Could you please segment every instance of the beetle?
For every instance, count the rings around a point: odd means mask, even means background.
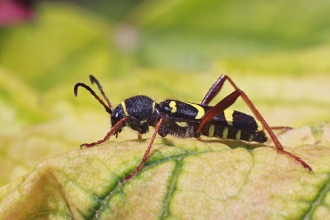
[[[124,127],[129,127],[138,132],[138,138],[149,131],[149,127],[155,128],[141,162],[137,166],[130,174],[121,180],[121,182],[129,181],[140,171],[147,160],[152,146],[157,134],[163,137],[169,134],[181,138],[199,138],[201,135],[211,137],[226,139],[241,140],[249,142],[254,141],[254,142],[263,143],[267,140],[264,130],[266,130],[274,143],[278,151],[292,158],[302,165],[306,170],[312,171],[311,167],[299,157],[285,150],[271,128],[259,112],[246,93],[238,88],[231,78],[226,75],[221,75],[211,87],[199,104],[170,99],[157,103],[149,97],[144,95],[137,95],[124,100],[113,110],[111,103],[105,94],[101,85],[95,77],[90,75],[91,84],[95,83],[103,96],[105,102],[88,86],[83,83],[77,83],[74,87],[74,95],[78,96],[78,88],[82,87],[89,91],[99,102],[111,116],[111,128],[104,138],[92,143],[85,143],[80,145],[81,148],[85,147],[90,148],[109,140],[111,136],[115,135],[117,137]],[[238,111],[227,109],[236,101],[238,97],[242,98],[255,116],[256,118]],[[218,94],[227,80],[235,90],[213,106],[208,105]]]

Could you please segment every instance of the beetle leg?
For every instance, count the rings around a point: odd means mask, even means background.
[[[121,180],[121,183],[123,183],[127,181],[129,181],[142,169],[143,165],[147,162],[150,151],[156,136],[165,118],[161,117],[158,122],[155,128],[155,130],[149,142],[148,147],[147,147],[141,162],[140,163],[130,174]]]
[[[302,166],[310,171],[312,171],[311,167],[305,162],[300,158],[291,153],[286,151],[282,146],[278,139],[268,124],[259,112],[255,106],[246,94],[242,90],[238,89],[236,89],[236,90],[227,96],[218,103],[207,112],[201,120],[200,124],[196,132],[198,134],[200,133],[202,128],[205,124],[205,123],[209,121],[217,115],[223,112],[235,102],[240,95],[251,110],[255,116],[261,123],[270,136],[276,147],[278,151],[279,151],[293,158],[301,164]],[[231,79],[228,76],[227,79]],[[212,88],[215,87],[213,84]]]
[[[226,75],[222,74],[217,80],[211,87],[207,93],[205,95],[201,103],[203,105],[209,105],[209,104],[215,97],[220,91],[221,90],[223,86],[225,81],[228,80],[234,88],[236,91],[238,88],[235,83],[231,80],[231,78]]]
[[[106,141],[115,133],[122,123],[130,119],[128,118],[130,117],[125,117],[123,118],[116,123],[106,135],[103,139],[92,143],[86,144],[88,143],[81,144],[80,147],[82,149],[84,147],[88,148],[93,147],[96,145],[103,143]]]

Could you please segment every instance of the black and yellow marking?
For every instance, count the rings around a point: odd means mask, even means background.
[[[165,100],[159,104],[161,112],[168,114],[168,116],[179,119],[194,120],[199,120],[203,118],[206,112],[212,108],[211,106],[208,106],[175,100]],[[260,122],[253,117],[244,113],[229,109],[227,109],[222,113],[221,113],[212,119],[211,121],[216,123],[220,123],[220,124],[238,128],[244,130],[262,131],[263,128]]]
[[[222,137],[223,139],[227,139],[228,137],[228,133],[229,127],[224,127],[224,128],[222,132]],[[213,135],[213,137],[214,137],[214,136]]]
[[[226,125],[230,127],[234,127],[239,129],[253,131],[263,131],[263,128],[260,122],[253,117],[244,113],[233,110],[227,109],[225,111],[212,119],[211,121],[225,126]]]
[[[221,115],[217,116],[218,120],[222,121],[224,119],[225,120],[227,125],[239,128],[246,130],[262,131],[263,129],[261,122],[257,120],[253,117],[244,113],[229,109],[226,109],[223,114],[224,117],[222,120]]]
[[[175,100],[166,100],[158,104],[146,96],[137,96],[125,100],[123,100],[114,112],[119,112],[127,117],[133,117],[142,123],[148,123],[148,117],[153,114],[157,114],[156,109],[163,114],[166,114],[167,122],[166,126],[161,131],[163,136],[170,134],[179,137],[194,137],[200,121],[204,116],[206,112],[210,110],[213,107],[203,105]],[[244,113],[233,110],[228,109],[216,116],[205,125],[203,127],[200,134],[210,137],[235,140],[241,140],[250,142],[254,141],[259,142],[265,142],[266,138],[260,122],[253,117]],[[141,103],[143,103],[144,108],[134,108],[134,106],[142,106]]]
[[[197,115],[196,113],[195,119],[201,119],[205,114],[205,109],[200,105],[199,105],[192,103],[185,103],[191,106],[197,110]]]
[[[224,116],[226,121],[229,126],[233,126],[233,119],[234,121],[233,117],[234,111],[230,109],[226,109],[224,112]]]
[[[244,113],[229,109],[226,110],[213,118],[203,128],[201,134],[210,137],[215,137],[225,139],[242,140],[251,142],[252,141],[264,141],[266,140],[261,123],[251,116]],[[210,110],[213,106],[208,106],[175,100],[166,100],[158,104],[158,108],[167,118],[171,120],[167,125],[171,131],[167,132],[176,136],[186,137],[194,135],[191,131],[192,127],[198,126],[200,121],[204,116],[206,112]],[[256,132],[258,135],[254,136]]]
[[[246,141],[251,142],[252,142],[254,137],[253,134],[250,134],[250,136],[248,140]]]
[[[209,110],[208,106],[204,106],[197,104],[175,100],[165,100],[159,104],[161,112],[165,113],[174,118],[181,118],[189,120],[199,120],[203,118],[205,114],[206,111]]]
[[[265,142],[267,139],[264,132],[262,131],[250,131],[239,129],[235,127],[220,125],[212,124],[208,123],[202,128],[201,133],[202,135],[210,137],[220,138],[225,140],[227,139],[240,141],[241,140],[249,142],[255,141],[261,143]]]
[[[214,135],[215,125],[210,125],[208,135],[210,137],[214,137]]]
[[[123,109],[124,114],[125,116],[129,116],[129,113],[127,111],[126,105],[124,101],[123,102],[122,100],[121,105]]]
[[[169,106],[171,110],[171,113],[176,113],[177,112],[176,101],[170,101]]]
[[[239,128],[238,130],[235,137],[236,140],[241,140],[241,131]]]
[[[179,122],[174,122],[180,127],[187,127],[188,123],[186,122],[181,122],[177,121]]]
[[[147,96],[139,95],[140,96],[135,96],[127,99],[121,102],[116,109],[114,109],[115,114],[118,113],[118,114],[122,114],[126,117],[133,117],[137,119],[139,121],[146,121],[155,110],[156,106],[156,102]],[[137,108],[134,106],[143,106],[143,108]]]

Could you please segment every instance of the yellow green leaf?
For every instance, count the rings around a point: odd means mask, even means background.
[[[330,189],[328,185],[328,174],[330,170],[330,148],[309,143],[314,137],[303,128],[288,132],[288,136],[297,140],[303,145],[286,147],[286,149],[302,158],[314,169],[310,173],[294,160],[280,153],[272,146],[253,146],[234,143],[235,147],[228,147],[226,142],[210,140],[168,139],[157,139],[148,161],[142,170],[129,182],[121,184],[120,180],[126,176],[135,168],[142,158],[148,139],[141,141],[113,142],[89,149],[79,149],[47,159],[37,165],[35,169],[23,177],[1,188],[0,215],[5,219],[50,218],[63,219],[71,218],[76,219],[157,219],[161,218],[198,219],[240,218],[263,219],[273,219],[326,218],[330,212],[327,200]]]

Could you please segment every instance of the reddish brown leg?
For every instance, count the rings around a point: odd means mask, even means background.
[[[273,130],[281,130],[285,131],[293,129],[292,127],[284,126],[271,126],[273,127],[269,127]]]
[[[106,141],[115,133],[122,123],[129,119],[129,117],[124,117],[126,118],[123,118],[116,123],[106,135],[103,139],[89,144],[85,143],[80,145],[81,150],[84,147],[88,148],[93,147],[96,145],[103,143]]]
[[[236,101],[239,96],[241,96],[256,117],[261,123],[270,136],[275,145],[277,150],[293,158],[301,164],[305,168],[312,171],[311,167],[305,162],[300,158],[285,150],[284,149],[272,130],[251,101],[246,94],[242,91],[238,89],[238,88],[228,76],[222,75],[217,81],[211,88],[205,96],[202,102],[204,104],[208,104],[219,92],[222,87],[225,80],[227,79],[233,86],[236,90],[223,99],[206,113],[201,121],[196,133],[200,133],[203,126],[214,117],[222,112],[229,107]]]
[[[204,97],[201,103],[201,104],[206,105],[208,105],[221,90],[223,86],[225,81],[228,80],[235,90],[237,90],[239,89],[236,85],[231,79],[231,78],[223,74],[218,78],[218,79],[211,87]],[[282,130],[284,131],[292,129],[291,127],[285,126],[275,126],[270,128],[273,130]]]
[[[203,105],[209,105],[209,104],[220,91],[221,90],[223,86],[225,81],[228,80],[234,88],[236,91],[238,88],[232,80],[227,76],[223,74],[218,78],[218,79],[211,87],[204,97],[201,103]]]
[[[149,154],[155,138],[163,122],[164,118],[160,118],[160,119],[157,124],[155,128],[155,130],[153,134],[147,147],[141,162],[140,163],[129,175],[121,180],[121,183],[124,183],[125,181],[129,181],[142,169],[143,165],[147,162]]]
[[[270,130],[277,131],[276,134],[278,135],[284,133],[289,130],[290,130],[294,129],[292,127],[284,126],[274,126],[270,127],[272,129]]]

